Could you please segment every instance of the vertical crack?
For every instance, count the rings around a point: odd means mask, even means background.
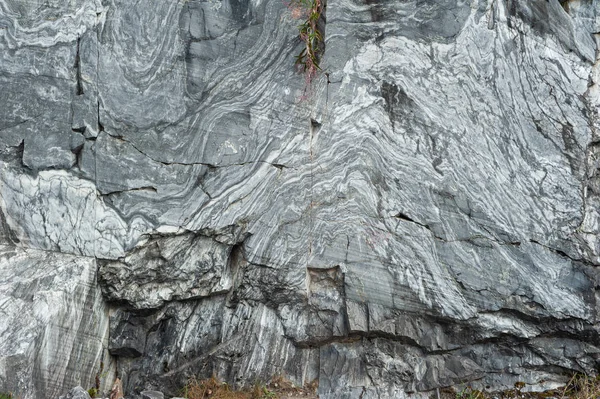
[[[84,146],[84,142],[80,142],[82,143],[71,149],[71,151],[75,157],[75,164],[81,171],[82,167],[82,153]]]
[[[104,127],[102,123],[101,124],[100,111],[101,104],[100,106],[100,101],[98,98],[97,105],[97,115],[98,131],[99,133],[103,131],[104,131]]]
[[[19,159],[21,167],[29,169],[29,167],[25,164],[24,157],[24,149],[25,145],[24,141],[26,141],[23,139],[16,148],[16,154],[18,159]]]
[[[84,92],[82,82],[81,66],[80,49],[81,37],[77,37],[76,51],[75,62],[74,67],[76,71],[76,95],[80,96],[84,94]]]

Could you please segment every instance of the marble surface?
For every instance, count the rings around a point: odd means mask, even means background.
[[[3,392],[14,392],[21,399],[57,398],[72,386],[84,385],[90,388],[94,386],[97,375],[102,375],[102,388],[108,387],[105,381],[114,378],[116,365],[107,352],[109,325],[109,313],[95,279],[96,267],[94,258],[86,258],[34,249],[22,249],[6,245],[0,245],[0,357],[0,386]]]
[[[75,325],[67,331],[81,347],[107,341],[84,356],[87,367],[45,389],[50,362],[67,368],[70,350],[52,352],[42,359],[28,353],[23,364],[41,371],[12,378],[11,336],[30,336],[28,345],[55,347],[57,339],[44,335],[34,317],[15,327],[12,321],[22,310],[16,290],[3,290],[6,318],[0,321],[0,389],[56,397],[77,385],[89,386],[104,355],[123,382],[126,396],[155,389],[173,396],[190,375],[215,375],[239,386],[281,375],[301,385],[318,381],[321,398],[375,398],[422,396],[436,388],[470,383],[502,390],[522,380],[528,389],[544,389],[565,382],[565,372],[595,372],[600,349],[596,287],[600,285],[600,63],[598,59],[600,7],[595,0],[447,0],[391,1],[327,0],[321,73],[309,88],[293,64],[301,45],[290,9],[280,0],[182,0],[154,1],[96,0],[50,1],[0,0],[0,242],[10,255],[3,258],[0,286],[12,286],[14,275],[27,268],[24,292],[35,290],[37,276],[62,274],[75,261],[87,270],[68,277],[74,286],[87,288],[108,332],[98,326],[83,337]],[[79,294],[49,281],[48,291],[64,297],[55,307],[61,316],[85,310]],[[113,386],[108,375],[102,388]]]

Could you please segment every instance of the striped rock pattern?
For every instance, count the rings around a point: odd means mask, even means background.
[[[600,352],[596,287],[600,286],[600,62],[598,58],[600,7],[595,0],[328,0],[323,21],[325,48],[321,61],[322,73],[309,85],[293,64],[302,47],[290,8],[281,0],[47,0],[0,0],[0,381],[0,391],[13,391],[24,398],[57,397],[76,385],[110,389],[117,375],[130,398],[150,389],[176,395],[189,377],[213,375],[240,386],[281,376],[299,385],[317,384],[321,398],[425,397],[436,388],[466,384],[502,390],[524,381],[526,389],[546,389],[561,383],[573,372],[595,373]]]

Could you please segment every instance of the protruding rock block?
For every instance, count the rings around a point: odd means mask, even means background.
[[[88,392],[80,386],[78,386],[70,390],[68,394],[64,396],[60,396],[60,398],[58,399],[91,399],[91,398]]]
[[[90,387],[96,384],[96,375],[103,372],[102,389],[108,388],[106,380],[114,376],[114,370],[108,360],[104,349],[108,340],[108,311],[95,280],[96,266],[94,258],[0,245],[0,301],[3,305],[0,321],[0,391],[13,392],[15,396],[23,399],[54,398],[65,392],[65,387],[80,385]],[[72,391],[73,397],[81,398],[82,393],[77,390]]]
[[[225,293],[231,288],[232,278],[228,263],[231,247],[216,241],[209,237],[188,233],[181,235],[152,237],[120,261],[100,261],[99,280],[106,298],[110,301],[123,302],[136,309],[148,309],[157,308],[169,301],[203,297]]]

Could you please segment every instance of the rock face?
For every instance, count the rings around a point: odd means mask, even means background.
[[[388,0],[327,0],[321,74],[308,88],[293,64],[301,45],[289,8],[280,0],[235,0],[132,2],[124,0],[0,1],[0,387],[26,398],[55,398],[77,385],[108,391],[118,374],[127,397],[155,390],[174,396],[189,377],[214,375],[238,386],[281,375],[299,385],[317,382],[321,398],[376,398],[424,396],[436,388],[464,384],[503,390],[522,380],[530,390],[560,385],[573,372],[596,373],[600,360],[597,288],[600,284],[600,60],[600,5],[594,0]]]
[[[96,268],[94,259],[39,250],[19,248],[13,245],[0,245],[0,333],[0,392],[14,392],[22,398],[56,398],[71,387],[79,384],[94,387],[96,375],[103,375],[104,381],[114,377],[115,365],[105,353],[108,337],[109,317],[107,308],[95,280]],[[69,398],[81,398],[80,393],[74,392]]]
[[[81,387],[79,385],[71,390],[70,390],[68,394],[64,396],[61,396],[60,399],[91,399],[91,398],[88,392]]]

